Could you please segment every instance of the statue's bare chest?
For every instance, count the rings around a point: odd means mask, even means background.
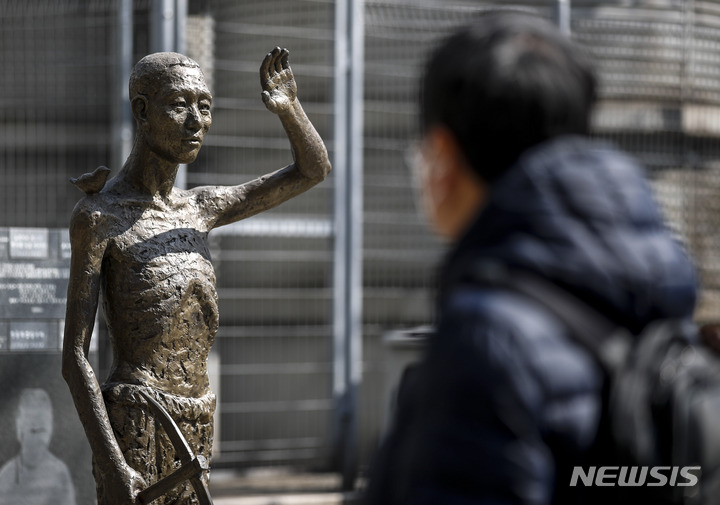
[[[192,280],[201,280],[213,286],[215,282],[214,270],[211,263],[207,232],[197,218],[197,213],[188,206],[177,208],[156,208],[152,206],[140,209],[129,208],[131,212],[127,212],[118,219],[115,232],[108,244],[104,265],[106,281],[117,286],[122,285],[128,292],[168,290],[184,291]]]
[[[148,263],[159,257],[171,255],[199,255],[209,260],[209,252],[207,240],[207,231],[199,218],[199,211],[187,202],[182,205],[168,206],[148,205],[144,206],[128,204],[127,208],[119,215],[115,225],[115,231],[109,245],[112,253],[119,259],[131,262]]]

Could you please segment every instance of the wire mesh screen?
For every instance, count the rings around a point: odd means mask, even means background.
[[[418,352],[409,341],[393,342],[394,331],[432,324],[432,310],[436,267],[445,248],[428,228],[408,160],[412,144],[418,140],[418,120],[417,113],[420,74],[429,50],[442,38],[477,15],[500,6],[536,12],[547,17],[552,15],[549,2],[518,5],[501,2],[379,1],[365,0],[365,51],[364,224],[364,372],[360,414],[362,460],[366,461],[387,419],[393,379],[398,376],[397,366]]]
[[[0,59],[4,70],[0,78],[2,93],[0,102],[0,225],[12,226],[66,227],[73,206],[82,194],[67,181],[70,176],[76,176],[107,162],[109,146],[110,118],[109,102],[111,67],[110,61],[113,10],[110,2],[92,1],[41,1],[3,0],[0,4]]]
[[[408,162],[409,151],[418,134],[417,107],[419,73],[425,53],[435,40],[462,22],[466,9],[445,5],[419,4],[410,2],[365,1],[364,153],[363,350],[363,382],[358,415],[361,437],[361,461],[367,460],[387,415],[388,381],[395,374],[387,369],[390,362],[385,337],[390,331],[429,324],[432,320],[431,287],[433,283],[434,269],[443,247],[425,226],[418,190],[414,185]]]
[[[219,288],[221,327],[216,345],[221,360],[220,403],[220,462],[239,465],[294,464],[317,466],[326,455],[332,399],[331,388],[331,277],[332,237],[330,223],[332,184],[328,181],[273,210],[215,231],[215,260]],[[188,18],[187,53],[198,60],[210,79],[213,93],[213,124],[199,159],[188,168],[188,185],[242,183],[292,163],[289,144],[278,118],[266,110],[260,95],[259,66],[266,53],[278,46],[290,49],[290,64],[297,80],[299,100],[323,139],[330,139],[332,124],[331,90],[333,35],[333,3],[318,1],[215,1],[196,6]]]
[[[573,32],[575,39],[587,47],[596,60],[601,86],[601,101],[596,111],[594,124],[596,135],[611,140],[640,160],[647,169],[669,222],[695,259],[702,287],[696,317],[701,323],[720,319],[718,233],[719,220],[717,198],[720,187],[720,56],[720,2],[640,2],[630,5],[584,4],[573,9]]]

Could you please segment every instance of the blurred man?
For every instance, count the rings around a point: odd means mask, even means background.
[[[25,389],[21,392],[16,415],[16,431],[20,449],[19,454],[0,468],[0,505],[76,505],[73,482],[67,467],[63,462],[50,452],[49,448],[53,427],[53,414],[51,401],[46,391],[39,389]]]
[[[563,324],[536,302],[517,293],[487,286],[472,272],[502,268],[542,277],[598,309],[619,325],[638,330],[657,317],[691,317],[695,300],[695,282],[692,264],[666,228],[641,169],[625,155],[587,138],[596,85],[591,68],[584,55],[550,24],[536,17],[507,12],[486,15],[444,41],[431,55],[422,80],[420,174],[426,210],[434,229],[453,244],[441,268],[437,308],[437,330],[430,340],[424,360],[404,384],[395,421],[377,459],[368,487],[367,502],[372,505],[589,503],[593,497],[572,494],[597,490],[569,487],[571,468],[594,461],[602,452],[598,442],[604,376],[592,357],[572,340]]]

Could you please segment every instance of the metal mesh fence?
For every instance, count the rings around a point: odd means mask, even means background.
[[[222,325],[216,347],[221,358],[220,405],[220,461],[240,465],[261,465],[289,463],[316,466],[326,457],[332,400],[331,389],[331,277],[332,237],[329,216],[332,200],[332,182],[328,181],[276,209],[215,231],[215,263],[217,272]],[[188,185],[239,184],[292,163],[289,144],[278,118],[267,111],[260,97],[259,67],[264,55],[277,46],[288,47],[302,105],[323,139],[330,139],[332,124],[331,90],[333,35],[333,3],[317,1],[218,1],[208,2],[188,18],[200,37],[187,39],[187,50],[211,75],[213,95],[213,126],[199,160],[188,168]]]
[[[0,224],[7,225],[65,227],[72,208],[81,193],[68,183],[68,176],[76,176],[107,161],[110,128],[108,103],[111,69],[109,62],[112,22],[112,10],[107,2],[59,2],[45,1],[29,2],[3,0],[0,4],[0,57],[4,70],[0,79],[2,94],[0,101],[0,182]]]
[[[408,162],[409,149],[418,138],[417,106],[419,94],[419,77],[428,51],[442,38],[477,15],[500,6],[536,12],[547,17],[553,14],[550,2],[509,5],[504,2],[377,1],[369,0],[365,2],[365,126],[364,149],[365,158],[364,271],[364,362],[363,393],[359,410],[363,461],[367,461],[386,419],[392,388],[389,383],[398,376],[397,360],[413,359],[402,355],[417,352],[412,346],[407,350],[400,344],[391,343],[392,330],[424,326],[432,322],[432,311],[436,266],[446,247],[429,230],[421,209]]]
[[[720,223],[715,196],[720,186],[720,145],[717,140],[720,135],[720,69],[717,50],[720,44],[720,5],[716,2],[648,2],[635,5],[601,5],[583,4],[573,10],[573,32],[575,39],[588,48],[597,63],[601,87],[601,101],[596,111],[594,124],[596,135],[611,140],[640,160],[646,167],[670,224],[695,258],[702,288],[696,316],[700,322],[716,320],[720,315],[717,292],[718,286],[717,228]]]

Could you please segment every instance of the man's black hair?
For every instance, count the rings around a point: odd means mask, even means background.
[[[444,125],[454,134],[473,169],[485,182],[492,182],[515,161],[523,151],[545,140],[564,134],[586,134],[589,128],[590,114],[595,97],[595,80],[591,66],[585,54],[550,23],[528,14],[504,11],[484,14],[469,26],[452,35],[437,47],[427,62],[421,88],[421,123],[424,130],[436,125]]]

